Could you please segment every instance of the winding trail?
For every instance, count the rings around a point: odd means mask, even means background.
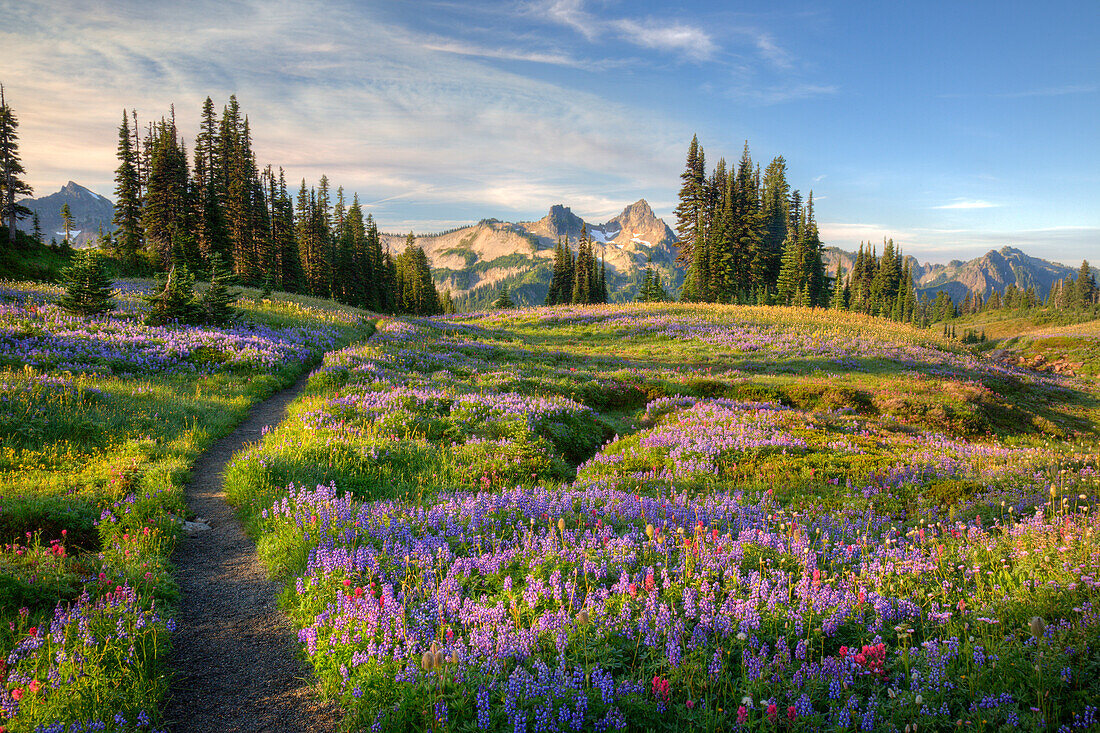
[[[184,538],[173,555],[182,594],[170,666],[175,673],[165,717],[175,733],[253,731],[335,731],[341,717],[334,704],[322,702],[311,673],[298,654],[296,634],[287,618],[277,609],[277,597],[283,586],[269,579],[252,542],[244,532],[234,510],[224,500],[223,473],[232,456],[246,444],[259,439],[265,426],[275,426],[282,420],[291,401],[305,388],[305,375],[296,384],[255,406],[246,420],[233,433],[215,442],[195,463],[185,496],[190,510],[212,527]]]

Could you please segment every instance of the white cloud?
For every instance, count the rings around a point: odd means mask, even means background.
[[[594,65],[573,58],[563,53],[534,52],[505,48],[488,48],[446,39],[439,39],[426,42],[422,45],[427,50],[444,52],[459,55],[504,60],[529,62],[579,68],[588,68]]]
[[[978,209],[995,208],[1001,205],[982,200],[957,199],[951,203],[930,207],[934,209],[949,210],[961,210]]]
[[[94,12],[74,14],[61,2],[39,4],[33,17],[14,18],[18,33],[0,31],[0,40],[10,52],[5,70],[8,97],[20,117],[23,160],[38,193],[53,191],[71,177],[103,194],[112,193],[118,126],[123,108],[137,107],[142,123],[167,113],[172,102],[190,148],[203,98],[209,93],[219,108],[233,92],[250,118],[258,162],[285,166],[288,182],[315,181],[323,174],[373,205],[376,218],[409,218],[409,205],[471,203],[477,219],[486,205],[512,210],[543,209],[556,199],[588,209],[613,208],[621,203],[585,191],[616,190],[628,201],[670,186],[682,164],[682,137],[665,129],[651,113],[484,63],[479,56],[520,57],[518,50],[453,46],[425,47],[424,39],[380,20],[358,6],[311,2],[227,3],[205,0],[181,8],[153,3],[138,12],[122,3],[103,4]],[[456,210],[436,213],[431,219],[463,215]],[[568,61],[550,55],[536,60],[548,63]]]
[[[701,61],[709,59],[717,49],[717,45],[706,32],[699,28],[681,23],[650,19],[639,21],[628,19],[611,21],[610,26],[619,30],[621,38],[641,47],[673,52],[680,52],[690,60]]]
[[[680,54],[685,58],[694,61],[703,61],[711,58],[719,48],[710,34],[700,27],[669,19],[649,17],[640,19],[628,18],[604,19],[586,10],[584,0],[550,0],[529,5],[530,13],[573,29],[590,41],[597,41],[607,34],[638,47]]]

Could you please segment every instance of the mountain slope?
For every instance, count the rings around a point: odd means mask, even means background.
[[[42,197],[22,199],[19,203],[39,215],[43,238],[47,243],[53,238],[59,242],[64,239],[64,224],[60,213],[62,205],[68,204],[74,221],[71,237],[74,246],[83,246],[95,241],[102,226],[104,232],[114,231],[115,227],[113,223],[114,207],[111,201],[74,182],[70,181],[57,192]],[[33,218],[29,217],[19,223],[19,229],[29,233],[33,230]]]
[[[471,306],[490,303],[502,285],[507,285],[517,300],[529,304],[541,304],[549,287],[554,246],[562,236],[575,248],[582,229],[586,227],[598,256],[605,258],[609,291],[625,289],[624,298],[633,294],[632,284],[639,283],[650,256],[669,289],[678,288],[682,280],[682,272],[674,266],[676,237],[664,221],[656,217],[646,200],[638,200],[606,223],[589,224],[563,205],[552,206],[547,215],[537,221],[512,223],[489,220],[442,234],[421,236],[416,239],[430,260],[437,284]],[[383,234],[383,244],[396,253],[405,247],[405,235]]]
[[[917,290],[934,298],[937,292],[944,289],[955,302],[961,302],[968,292],[981,293],[984,300],[994,292],[1002,293],[1011,284],[1023,290],[1033,286],[1040,298],[1045,299],[1054,283],[1066,277],[1076,278],[1078,268],[1033,257],[1017,249],[1007,246],[997,250],[991,250],[983,256],[966,261],[954,260],[946,264],[922,264],[912,257],[905,258],[911,265]],[[834,247],[828,247],[823,251],[828,274],[835,275],[838,261],[842,267],[845,279],[852,272],[857,254]]]

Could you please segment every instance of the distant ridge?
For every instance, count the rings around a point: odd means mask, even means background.
[[[980,293],[985,300],[994,292],[1003,293],[1006,287],[1013,285],[1023,290],[1033,287],[1040,298],[1045,299],[1054,283],[1066,277],[1075,278],[1080,265],[1066,265],[1033,257],[1016,248],[1006,246],[967,261],[953,260],[946,264],[922,264],[913,257],[905,257],[911,264],[915,284],[919,292],[933,298],[942,289],[957,303],[964,300],[968,292]],[[834,276],[839,261],[846,279],[853,269],[857,253],[845,251],[835,247],[826,247],[824,253],[827,273]],[[1096,263],[1091,263],[1097,273]]]
[[[86,246],[96,241],[101,226],[104,232],[112,232],[115,228],[113,223],[114,207],[110,200],[70,180],[58,192],[37,198],[25,198],[18,202],[39,215],[43,238],[48,243],[52,238],[60,242],[64,239],[64,224],[60,213],[62,205],[68,204],[74,221],[72,236],[74,246]],[[33,218],[29,217],[19,222],[19,229],[31,234],[33,227]]]
[[[512,223],[489,219],[440,234],[418,236],[416,240],[430,260],[437,285],[473,306],[489,305],[502,285],[507,285],[513,298],[524,304],[542,304],[549,285],[554,246],[559,238],[565,238],[574,248],[583,228],[594,243],[596,253],[606,261],[609,291],[632,296],[633,285],[640,282],[649,258],[667,286],[674,290],[682,284],[683,274],[675,265],[676,236],[669,226],[654,214],[648,202],[642,199],[626,207],[615,217],[604,223],[588,223],[563,204],[553,204],[545,216],[536,221]],[[403,249],[406,235],[382,234],[383,244],[395,253]]]

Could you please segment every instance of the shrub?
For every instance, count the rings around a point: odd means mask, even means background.
[[[232,275],[219,254],[214,253],[211,258],[211,281],[199,304],[200,310],[204,321],[213,325],[226,326],[233,317],[235,312],[231,305],[239,298],[240,292],[229,290],[229,285]]]
[[[97,251],[88,249],[79,252],[75,255],[72,265],[63,272],[66,293],[57,301],[61,307],[73,313],[84,316],[98,315],[110,311],[113,307],[111,296],[112,283],[106,272],[102,259]]]
[[[175,321],[187,324],[194,324],[201,320],[202,310],[194,295],[194,279],[184,264],[172,266],[160,292],[146,298],[150,306],[150,310],[145,320],[146,325],[164,325],[170,321]]]

